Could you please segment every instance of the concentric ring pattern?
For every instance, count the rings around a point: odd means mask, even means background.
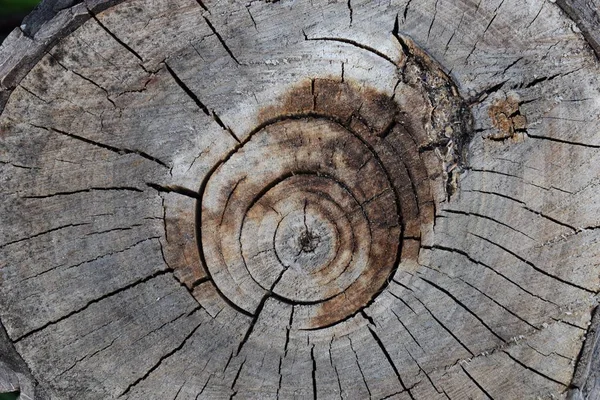
[[[0,323],[0,347],[9,349],[18,366],[35,380],[20,385],[23,394],[37,399],[40,388],[56,399],[365,399],[440,400],[467,398],[565,398],[600,285],[598,272],[599,230],[597,177],[599,117],[598,66],[583,37],[554,3],[542,1],[349,1],[86,0],[59,12],[49,21],[14,32],[0,49]]]

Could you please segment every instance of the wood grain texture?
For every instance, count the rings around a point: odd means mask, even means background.
[[[599,230],[600,93],[594,1],[496,0],[286,1],[91,0],[80,2],[48,2],[0,46],[0,320],[6,332],[0,339],[0,391],[19,390],[23,398],[80,399],[338,399],[594,399],[598,393],[598,317],[592,318],[600,285]]]
[[[600,16],[598,12],[600,4],[597,0],[557,0],[557,3],[561,8],[575,23],[577,27],[581,32],[595,52],[597,57],[600,57],[600,33],[598,33],[598,27],[600,23]]]

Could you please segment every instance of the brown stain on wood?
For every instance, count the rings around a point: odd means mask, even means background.
[[[390,248],[388,236],[373,239],[370,260],[366,268],[354,283],[344,292],[318,305],[310,321],[310,328],[327,326],[349,317],[364,307],[385,287],[390,275],[399,261],[398,256],[402,232],[401,226],[411,228],[405,235],[419,237],[422,226],[430,226],[433,222],[434,214],[432,210],[433,199],[428,184],[428,171],[420,157],[416,143],[424,142],[417,132],[422,132],[424,128],[411,126],[415,119],[407,118],[394,99],[382,92],[362,86],[354,82],[320,78],[307,80],[291,88],[278,103],[261,110],[258,117],[259,125],[266,125],[286,118],[317,117],[335,121],[365,142],[388,171],[390,183],[395,186],[393,194],[398,198],[400,210],[391,210],[384,207],[371,207],[369,219],[372,229],[383,228],[394,230],[396,248]],[[419,241],[412,241],[409,251],[403,251],[403,256],[416,260],[418,256]],[[367,187],[376,183],[364,182]],[[401,170],[405,177],[400,179]]]
[[[443,161],[460,160],[460,155],[450,145],[456,138],[459,148],[465,139],[463,129],[470,122],[461,120],[458,129],[456,121],[464,116],[463,102],[448,76],[433,64],[428,64],[426,56],[413,49],[409,62],[405,65],[403,86],[391,95],[352,81],[326,77],[307,79],[291,87],[271,104],[259,110],[256,126],[234,152],[236,158],[245,157],[245,145],[258,132],[270,134],[259,139],[269,145],[269,154],[296,158],[296,168],[306,161],[299,162],[299,155],[314,152],[322,154],[322,160],[301,173],[317,174],[347,168],[358,173],[341,175],[353,180],[349,186],[360,200],[357,209],[368,225],[370,230],[366,260],[362,270],[342,293],[334,287],[323,289],[322,303],[310,303],[309,320],[302,322],[304,328],[313,329],[331,325],[351,317],[370,304],[385,287],[400,265],[418,265],[421,235],[432,233],[436,201],[441,201],[436,192],[446,178],[442,158],[433,154],[444,149]],[[244,208],[248,197],[263,196],[274,183],[257,181],[251,185],[244,184],[243,194],[232,195],[238,185],[219,189],[223,216],[212,234],[221,235],[236,235],[240,207]],[[227,260],[235,259],[238,251],[229,238],[217,238],[222,265],[218,268],[231,268]],[[267,287],[265,293],[245,293],[242,287],[227,289],[240,299],[264,298],[270,293]],[[354,140],[333,139],[328,134],[340,128],[359,140],[360,145],[349,145]],[[315,270],[314,279],[330,284],[325,267]],[[311,135],[294,134],[306,129],[318,129]],[[359,240],[353,241],[351,252],[356,253],[356,245],[365,247]],[[246,168],[251,171],[258,166],[254,163]],[[407,238],[409,243],[404,247],[403,238]],[[305,304],[287,299],[294,304]],[[314,122],[318,125],[300,125]],[[343,151],[343,157],[335,157]],[[383,173],[376,173],[378,167]]]
[[[201,280],[205,279],[207,275],[205,268],[201,263],[198,251],[195,234],[195,229],[193,221],[195,221],[194,208],[187,209],[171,210],[167,207],[165,219],[166,237],[164,248],[164,257],[170,268],[174,270],[175,275],[180,282],[190,289],[191,289]]]
[[[352,124],[352,119],[359,120],[371,134],[382,134],[390,125],[399,112],[397,105],[389,96],[372,88],[364,87],[351,81],[341,82],[332,78],[315,78],[317,79],[306,80],[291,88],[278,103],[261,109],[258,115],[258,125],[262,125],[270,121],[287,117],[293,117],[319,115],[330,118],[348,127]]]
[[[521,114],[519,101],[515,98],[510,96],[505,99],[497,100],[488,108],[488,114],[494,127],[497,128],[497,132],[490,134],[486,138],[500,141],[508,139],[519,139],[518,134],[526,130],[527,124],[527,120],[525,116]]]
[[[329,300],[319,304],[314,315],[310,321],[309,329],[312,329],[329,326],[354,315],[367,305],[387,286],[393,266],[396,261],[396,251],[392,251],[384,244],[373,241],[374,256],[382,266],[378,269],[370,263],[360,276],[350,286],[346,291]],[[395,235],[399,233],[399,229],[392,233]]]

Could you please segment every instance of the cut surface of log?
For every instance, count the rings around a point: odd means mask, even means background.
[[[0,392],[20,391],[22,398],[57,399],[592,399],[599,395],[598,317],[592,318],[600,283],[600,98],[597,17],[591,10],[595,0],[484,0],[298,1],[88,0],[46,3],[0,46]]]

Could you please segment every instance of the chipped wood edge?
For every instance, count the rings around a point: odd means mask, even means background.
[[[32,68],[44,55],[51,48],[60,40],[71,33],[96,14],[125,0],[93,0],[73,1],[69,2],[73,6],[56,10],[60,0],[43,0],[41,4],[30,14],[24,20],[24,26],[17,28],[11,32],[0,46],[0,114],[4,109],[5,105],[11,93]]]
[[[71,1],[66,7],[58,0],[43,0],[38,7],[24,19],[24,26],[14,29],[6,38],[0,46],[0,112],[1,114],[12,92],[31,69],[58,41],[67,36],[96,14],[125,0],[95,0]],[[0,382],[5,382],[17,387],[20,392],[28,398],[44,400],[49,398],[32,374],[28,366],[16,350],[0,320]],[[61,3],[64,8],[56,9]]]
[[[49,398],[38,382],[33,376],[28,366],[15,348],[13,343],[8,336],[1,322],[0,323],[0,384],[9,385],[19,391],[22,399],[30,398],[37,400],[45,400]],[[2,387],[0,387],[0,393],[3,393]]]
[[[593,1],[595,0],[556,0],[556,3],[575,24],[581,32],[583,36],[594,52],[598,60],[600,60],[600,16],[599,11]]]
[[[589,327],[586,334],[586,338],[578,359],[568,395],[568,400],[592,400],[597,399],[600,394],[600,307],[596,307]]]
[[[596,307],[592,313],[592,319],[587,331],[585,341],[575,366],[575,372],[573,376],[567,398],[571,400],[594,400],[600,395],[600,307]],[[593,51],[597,60],[600,60],[600,14],[592,0],[557,0],[556,3],[559,7],[575,24]]]

